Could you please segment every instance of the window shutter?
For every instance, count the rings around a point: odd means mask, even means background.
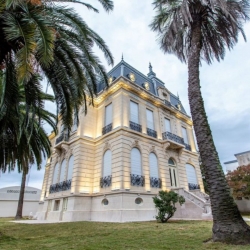
[[[53,183],[51,184],[56,184],[58,180],[58,175],[59,163],[57,163],[54,169],[53,178]]]
[[[195,168],[191,165],[190,164],[186,164],[186,171],[187,175],[188,183],[197,184],[198,184],[196,174]]]
[[[165,132],[171,132],[171,128],[170,121],[169,119],[165,118]]]
[[[67,180],[73,179],[72,178],[73,173],[74,161],[74,156],[72,155],[69,160],[68,165],[68,169]]]
[[[147,127],[150,129],[154,130],[154,125],[153,112],[152,111],[147,109],[146,111],[147,117]]]
[[[60,182],[64,181],[65,175],[66,164],[66,160],[63,160],[62,164],[61,165],[60,176],[60,178],[59,182]]]
[[[183,138],[185,143],[188,144],[188,139],[187,132],[186,128],[182,127],[182,132]]]
[[[135,123],[139,124],[139,108],[138,104],[132,101],[130,101],[130,120]]]
[[[131,173],[136,175],[140,175],[140,176],[142,175],[141,166],[141,155],[140,151],[136,148],[133,148],[131,152]]]
[[[107,150],[104,155],[103,160],[103,177],[110,176],[112,173],[112,154],[110,150]]]
[[[109,105],[105,107],[105,126],[106,126],[112,123],[112,103],[110,104]]]
[[[158,178],[158,163],[156,155],[154,153],[150,153],[149,157],[150,169],[150,177],[153,177]]]

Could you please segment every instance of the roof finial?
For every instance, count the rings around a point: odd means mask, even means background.
[[[123,52],[122,55],[122,62],[124,60],[123,56]]]
[[[179,95],[177,91],[177,97],[179,100]]]
[[[149,71],[152,72],[152,66],[150,61],[149,64]]]

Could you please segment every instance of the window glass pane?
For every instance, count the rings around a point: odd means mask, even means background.
[[[165,119],[165,131],[167,132],[171,132],[170,120],[166,118]]]
[[[131,152],[131,173],[137,175],[142,175],[141,166],[141,155],[140,151],[136,148],[133,148]]]
[[[154,130],[154,125],[153,112],[152,111],[147,109],[146,111],[147,117],[147,128]]]
[[[106,126],[112,123],[112,103],[110,104],[109,105],[105,107],[105,126]]]
[[[73,172],[74,160],[74,156],[72,155],[69,160],[68,165],[68,169],[67,180],[68,180],[72,179]]]
[[[186,128],[182,127],[182,133],[184,141],[184,142],[188,144],[188,139],[187,132]]]
[[[171,185],[172,186],[173,186],[172,181],[171,168],[169,168],[170,181]]]
[[[53,178],[53,184],[56,184],[58,181],[58,177],[59,163],[57,163],[54,169]]]
[[[103,177],[109,176],[111,175],[112,159],[112,155],[110,150],[107,150],[104,155],[103,160]]]
[[[198,184],[196,174],[195,168],[191,165],[190,164],[186,164],[186,171],[187,175],[188,183],[197,184]]]
[[[153,177],[158,178],[158,164],[156,155],[154,153],[150,153],[149,157],[150,169],[150,177]]]
[[[168,164],[171,165],[175,165],[175,163],[173,159],[171,157],[168,161]]]
[[[66,164],[66,160],[63,160],[62,164],[61,165],[60,175],[60,179],[59,182],[65,181],[64,180],[65,176]]]
[[[130,101],[130,120],[135,123],[139,124],[139,108],[138,104],[132,101]]]

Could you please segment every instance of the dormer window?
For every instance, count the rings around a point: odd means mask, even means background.
[[[145,82],[143,85],[146,90],[150,90],[150,86],[148,82]]]
[[[113,81],[113,76],[110,76],[108,79],[108,84],[110,85]]]
[[[132,73],[129,74],[129,79],[133,82],[135,82],[136,79],[134,74]]]

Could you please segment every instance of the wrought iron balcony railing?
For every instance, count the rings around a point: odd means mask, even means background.
[[[53,193],[64,191],[69,190],[71,187],[71,179],[69,180],[64,181],[54,184],[50,185],[50,189],[49,192],[50,194]]]
[[[164,101],[165,105],[168,105],[166,106],[171,107],[171,103],[169,101],[165,100]]]
[[[61,134],[56,140],[56,145],[63,141],[68,141],[68,139],[69,139],[67,134]]]
[[[140,175],[131,174],[131,185],[134,186],[141,186],[143,187],[145,183],[145,177]]]
[[[111,176],[107,176],[100,178],[100,187],[102,188],[111,186],[112,182],[112,176],[110,175]]]
[[[150,186],[156,188],[161,188],[162,187],[162,183],[160,178],[150,177]]]
[[[183,138],[169,132],[166,132],[162,133],[162,136],[164,140],[167,139],[174,141],[180,144],[183,144],[184,146],[184,140]]]
[[[140,132],[142,131],[142,128],[140,124],[135,123],[131,121],[130,122],[130,128],[133,130]]]
[[[200,189],[200,188],[199,184],[189,183],[188,184],[189,190],[193,190]]]
[[[151,136],[155,138],[157,138],[157,132],[156,131],[149,128],[147,128],[147,135]]]
[[[191,151],[191,146],[189,144],[185,143],[184,142],[185,148],[185,149]]]
[[[106,126],[102,128],[102,135],[103,135],[111,131],[112,131],[112,123],[111,123]]]

